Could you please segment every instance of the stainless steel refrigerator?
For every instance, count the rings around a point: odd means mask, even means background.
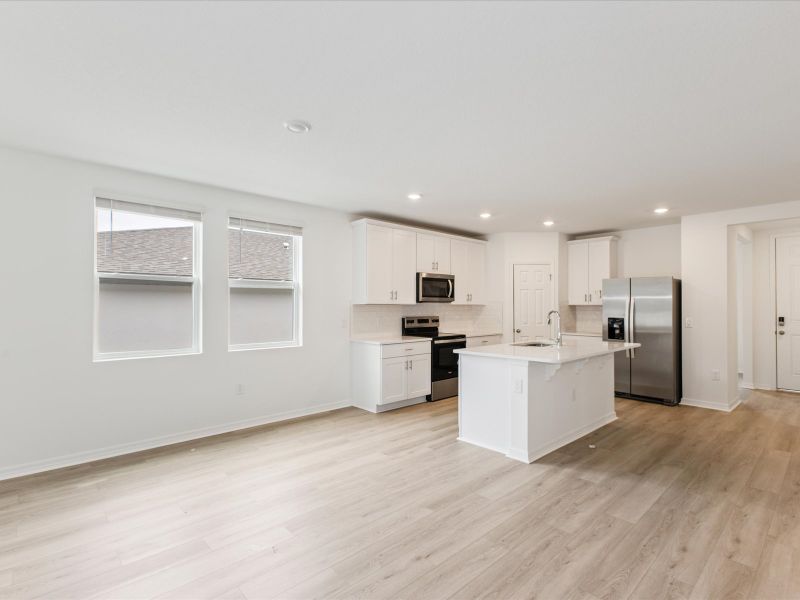
[[[617,340],[640,343],[641,348],[615,354],[615,393],[619,396],[673,405],[678,404],[682,396],[681,357],[681,289],[680,280],[669,277],[647,277],[643,278],[609,279],[603,280],[602,299],[603,339],[607,341]]]

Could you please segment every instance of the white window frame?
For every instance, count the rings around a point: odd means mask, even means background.
[[[93,272],[94,294],[93,331],[93,362],[104,362],[135,359],[195,355],[202,354],[202,234],[203,212],[200,208],[174,204],[168,202],[103,193],[98,193],[92,197],[93,223]],[[97,235],[98,231],[97,214],[97,200],[116,200],[168,209],[183,210],[198,213],[201,219],[192,222],[193,234],[193,276],[179,276],[99,272],[97,268]],[[192,299],[193,321],[192,332],[193,342],[191,347],[171,350],[104,352],[98,351],[99,339],[99,303],[100,285],[102,281],[125,281],[132,282],[136,281],[160,283],[182,283],[192,286]]]
[[[302,297],[303,293],[302,276],[302,246],[303,236],[302,232],[298,234],[291,234],[293,245],[293,258],[292,281],[260,280],[230,277],[230,257],[228,257],[228,346],[229,352],[302,347],[303,343],[303,332]],[[293,340],[288,341],[264,342],[237,344],[231,343],[230,302],[231,289],[235,288],[260,289],[293,289]],[[273,221],[260,217],[244,216],[236,214],[230,214],[226,226],[226,232],[231,229],[230,224],[230,219],[241,219],[255,221],[267,224],[278,224]],[[302,229],[301,227],[285,223],[287,227]]]

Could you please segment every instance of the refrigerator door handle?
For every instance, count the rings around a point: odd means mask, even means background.
[[[630,302],[630,312],[629,335],[629,339],[630,343],[635,343],[634,332],[635,301],[635,296],[632,296]],[[630,354],[631,358],[635,358],[635,349],[631,349]]]
[[[630,291],[629,294],[626,298],[625,303],[625,322],[623,332],[623,339],[624,343],[628,343],[629,339],[631,323],[630,318]],[[630,358],[631,355],[630,350],[625,350],[625,354],[626,358]]]

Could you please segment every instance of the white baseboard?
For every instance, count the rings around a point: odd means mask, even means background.
[[[738,386],[745,389],[756,389],[753,383],[745,381],[741,381]]]
[[[693,399],[684,397],[681,402],[682,405],[726,412],[730,412],[740,405],[740,401],[738,398],[732,406],[725,403],[711,402],[709,401]]]
[[[222,425],[203,428],[151,438],[139,441],[65,455],[53,458],[0,468],[0,481],[9,479],[87,463],[203,438],[264,425],[339,409],[352,406],[350,401],[342,401],[313,407],[233,422]]]

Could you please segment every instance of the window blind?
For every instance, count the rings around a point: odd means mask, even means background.
[[[264,222],[242,218],[232,217],[229,220],[229,227],[246,231],[250,231],[262,233],[269,233],[283,235],[298,236],[302,236],[302,228],[293,226]]]
[[[200,212],[165,207],[133,202],[102,198],[98,197],[96,200],[96,207],[98,208],[143,214],[200,222],[202,220],[202,216]]]

